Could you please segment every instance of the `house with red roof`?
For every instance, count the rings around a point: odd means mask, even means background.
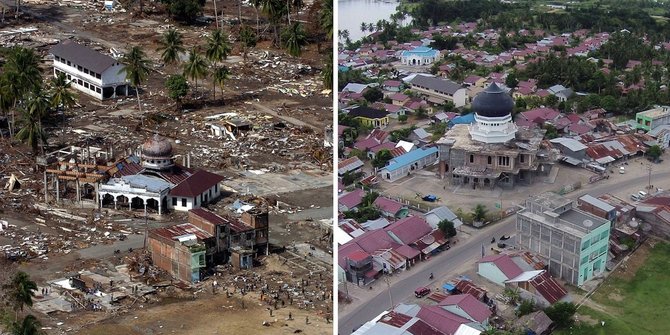
[[[487,305],[473,297],[471,294],[458,294],[456,295],[450,295],[438,303],[438,305],[445,310],[458,316],[480,324],[484,326],[488,326],[489,317],[493,314]]]
[[[399,202],[385,197],[380,196],[375,199],[373,205],[381,211],[384,216],[395,219],[400,219],[405,218],[409,214],[409,210],[407,206]]]
[[[362,203],[362,199],[366,192],[362,189],[356,189],[352,191],[341,195],[340,195],[338,199],[338,209],[342,212],[349,211],[355,208]]]
[[[565,299],[568,295],[567,290],[554,278],[545,270],[536,270],[532,271],[527,271],[518,276],[507,281],[505,287],[518,288],[522,290],[522,297],[526,292],[531,294],[534,301],[543,306],[548,306]]]
[[[402,83],[401,81],[393,80],[387,80],[382,83],[382,89],[386,91],[393,92],[399,92],[401,89]]]
[[[419,311],[416,316],[427,323],[429,325],[446,334],[455,334],[459,327],[464,324],[471,325],[475,323],[468,319],[454,314],[446,310],[439,306],[421,306]]]
[[[496,255],[490,255],[483,258],[477,262],[478,268],[477,273],[488,280],[501,286],[504,286],[506,281],[516,277],[524,271],[513,261],[511,257],[506,254],[498,254]]]
[[[415,243],[423,237],[431,233],[433,229],[421,216],[410,216],[397,221],[389,226],[385,228],[389,235],[395,241],[400,244],[410,245]]]

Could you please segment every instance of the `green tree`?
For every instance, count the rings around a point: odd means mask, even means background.
[[[457,235],[457,232],[452,221],[448,220],[443,220],[438,223],[438,227],[448,238],[453,237]]]
[[[328,39],[333,39],[333,0],[322,0],[321,9],[319,15],[319,22],[322,30],[325,32]]]
[[[218,67],[218,63],[226,59],[231,51],[231,47],[227,37],[221,29],[217,29],[209,36],[207,40],[207,44],[205,54],[207,58],[210,62],[214,62],[214,65]]]
[[[558,137],[558,132],[554,125],[549,124],[545,124],[544,127],[546,130],[545,137],[549,139],[553,139],[557,137]]]
[[[424,119],[428,117],[428,111],[423,107],[419,107],[416,111],[416,117],[420,119]]]
[[[329,53],[322,72],[322,77],[324,88],[327,89],[332,90],[333,88],[333,80],[334,82],[333,73],[333,65],[334,67],[332,53]]]
[[[33,303],[33,300],[37,286],[35,282],[31,280],[29,275],[22,271],[17,271],[10,282],[3,285],[3,289],[7,292],[9,292],[9,298],[14,310],[16,311],[16,320],[18,320],[18,312],[23,310],[25,306],[32,307]]]
[[[278,47],[282,45],[279,34],[281,21],[283,16],[288,10],[288,3],[284,0],[261,0],[261,6],[262,10],[268,17],[269,23],[273,30],[273,44]]]
[[[51,79],[51,85],[50,91],[51,97],[50,101],[51,107],[58,109],[59,108],[63,108],[63,122],[65,119],[66,111],[70,108],[75,105],[75,99],[73,93],[69,89],[71,85],[67,80],[65,74],[59,73],[57,76]],[[64,128],[64,121],[63,126]]]
[[[361,200],[361,203],[363,207],[368,207],[372,206],[375,200],[379,197],[379,193],[375,192],[369,192],[365,194]]]
[[[214,92],[214,98],[215,100],[216,89],[217,85],[221,90],[223,95],[223,89],[225,82],[228,78],[230,71],[229,73],[229,68],[225,66],[219,66],[221,67],[216,67],[214,71],[212,76],[213,80]]]
[[[656,160],[662,155],[663,151],[658,145],[652,145],[646,152],[647,156],[651,157],[654,160]]]
[[[175,20],[183,22],[190,24],[194,23],[196,19],[201,15],[206,0],[161,0],[167,7],[168,11],[172,16]]]
[[[182,35],[175,28],[170,28],[162,35],[159,41],[159,46],[156,51],[161,51],[161,58],[165,64],[171,64],[179,61],[179,54],[185,52],[183,45]]]
[[[188,91],[188,84],[185,77],[179,74],[174,74],[176,75],[172,75],[166,80],[165,85],[168,91],[168,96],[174,100],[178,103],[182,103],[182,98],[187,95]]]
[[[245,25],[240,31],[240,40],[242,47],[242,52],[244,61],[247,61],[248,51],[252,48],[256,46],[257,42],[257,37],[255,32],[250,27]]]
[[[573,316],[577,310],[576,305],[570,302],[558,302],[553,305],[545,309],[544,311],[549,318],[554,322],[557,328],[561,329],[568,328],[574,324],[574,320]]]
[[[394,157],[388,149],[383,149],[376,153],[374,160],[373,158],[372,162],[372,166],[376,168],[382,168]]]
[[[3,81],[2,93],[12,100],[11,117],[9,125],[10,136],[13,136],[15,125],[15,111],[18,102],[24,99],[25,95],[41,86],[42,82],[42,78],[39,66],[40,59],[33,49],[21,47],[14,47],[7,53],[3,69],[3,74],[5,78]]]
[[[190,52],[188,61],[184,65],[183,75],[188,78],[194,80],[195,84],[194,90],[197,91],[197,85],[198,79],[204,79],[207,75],[208,63],[206,59],[199,53],[196,47],[193,47]]]
[[[295,57],[299,57],[301,53],[303,47],[307,41],[306,36],[301,23],[296,22],[291,25],[285,28],[282,34],[282,38],[284,42],[284,47],[291,56]]]
[[[346,171],[342,176],[342,183],[346,186],[353,184],[355,181],[360,179],[364,176],[364,172],[357,172],[353,173],[350,171]]]
[[[348,127],[343,131],[342,136],[343,141],[345,145],[345,146],[349,146],[355,142],[358,137],[358,132],[357,127]]]
[[[509,73],[505,81],[505,85],[511,88],[515,88],[518,84],[519,81],[515,73]]]
[[[19,140],[30,145],[34,154],[36,155],[38,151],[39,143],[46,144],[47,140],[46,134],[43,129],[41,125],[41,121],[38,116],[31,113],[26,108],[21,109],[23,127],[16,133],[15,137]]]
[[[408,120],[408,116],[405,114],[401,114],[403,115],[399,115],[398,118],[399,121],[404,124]]]
[[[531,300],[522,300],[521,303],[518,308],[517,312],[517,316],[521,317],[522,316],[529,314],[535,311],[535,303]]]
[[[364,91],[363,96],[369,103],[380,101],[382,98],[383,100],[384,95],[382,91],[379,87],[371,87],[367,89]]]
[[[485,219],[488,212],[485,205],[481,204],[477,204],[473,209],[472,214],[474,222],[475,221],[479,222],[483,222]]]
[[[511,288],[509,287],[504,289],[503,294],[510,302],[513,305],[518,303],[521,299],[520,292],[518,288]]]
[[[12,322],[9,326],[9,335],[40,335],[45,333],[41,329],[41,323],[32,315],[28,315],[20,322],[16,321]]]
[[[140,115],[142,115],[142,125],[144,117],[143,117],[139,93],[141,84],[146,81],[149,73],[149,67],[150,63],[145,54],[139,46],[134,46],[122,57],[121,61],[125,66],[118,73],[125,73],[125,78],[135,89],[138,105]]]

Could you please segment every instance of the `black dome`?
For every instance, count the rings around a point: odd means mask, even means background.
[[[511,96],[499,87],[496,83],[492,83],[490,86],[476,96],[472,103],[472,108],[475,113],[481,116],[488,117],[503,117],[511,114],[514,107],[514,102]]]

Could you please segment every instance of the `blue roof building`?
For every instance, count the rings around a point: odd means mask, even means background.
[[[390,160],[387,166],[383,167],[380,171],[382,178],[390,182],[395,181],[414,172],[422,169],[437,162],[439,157],[439,153],[437,147],[431,147],[427,148],[420,148],[401,155]]]
[[[402,64],[407,65],[429,65],[435,62],[440,59],[440,51],[436,50],[429,47],[425,47],[417,47],[411,50],[406,50],[402,51],[401,56],[401,60]]]

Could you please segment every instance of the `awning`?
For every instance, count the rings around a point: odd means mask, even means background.
[[[561,159],[562,161],[575,166],[579,165],[582,162],[579,160],[571,157],[565,156]]]
[[[603,157],[596,159],[596,162],[600,164],[605,164],[610,163],[615,161],[615,159],[608,155],[608,156]]]
[[[422,250],[422,253],[427,254],[431,253],[433,251],[441,246],[441,244],[436,242],[431,244]]]

